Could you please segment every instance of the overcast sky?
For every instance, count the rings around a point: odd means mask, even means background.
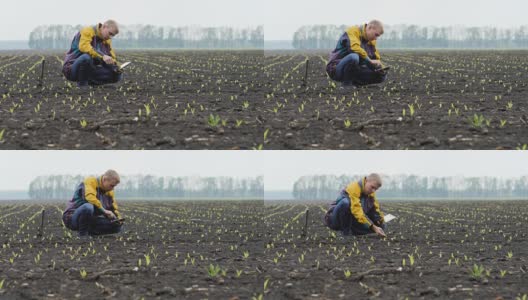
[[[0,163],[3,171],[0,175],[0,190],[23,190],[27,189],[31,180],[40,175],[65,174],[75,175],[79,174],[92,175],[98,175],[103,173],[108,169],[114,169],[123,175],[144,174],[163,176],[219,176],[244,177],[255,177],[261,175],[253,166],[260,160],[257,151],[238,152],[234,151],[79,151],[6,151],[0,151]]]
[[[448,25],[455,24],[473,26],[490,26],[508,27],[528,24],[526,17],[528,2],[524,0],[443,0],[375,0],[370,3],[363,0],[334,0],[330,1],[296,0],[270,0],[266,1],[248,0],[194,0],[190,1],[174,0],[117,0],[93,2],[83,2],[67,0],[3,0],[0,12],[0,40],[20,40],[27,39],[32,29],[41,24],[79,24],[88,25],[111,18],[123,24],[149,24],[160,25],[249,26],[264,25],[266,40],[291,39],[293,33],[299,26],[307,24],[342,24],[353,25],[377,18],[389,24]]]
[[[528,151],[522,151],[329,151],[269,151],[265,152],[264,178],[266,190],[291,190],[296,179],[303,175],[341,175],[366,174],[374,172],[390,175],[405,174],[413,174],[425,176],[481,176],[514,177],[528,174]]]
[[[125,175],[138,174],[149,174],[161,176],[218,176],[249,177],[264,176],[265,190],[289,190],[300,176],[329,174],[340,175],[364,174],[375,172],[391,175],[402,174],[413,174],[425,176],[449,176],[453,175],[474,176],[516,177],[528,174],[528,152],[524,151],[332,151],[325,151],[0,151],[0,161],[3,171],[0,175],[0,190],[20,190],[27,189],[30,181],[39,175],[60,174],[102,174],[107,168],[112,168]]]

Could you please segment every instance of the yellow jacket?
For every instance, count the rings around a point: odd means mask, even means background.
[[[380,55],[376,47],[376,40],[368,42],[367,43],[365,34],[367,24],[363,25],[357,26],[352,26],[347,29],[346,32],[349,38],[350,42],[350,50],[356,53],[362,58],[365,59],[369,56],[366,50],[362,46],[362,41],[368,46],[375,50],[374,51],[375,59],[378,60],[380,59]]]
[[[375,193],[370,194],[366,196],[363,192],[366,180],[366,178],[361,179],[363,180],[351,182],[345,189],[350,199],[350,206],[351,212],[358,222],[365,225],[371,226],[372,224],[371,220],[365,215],[373,213],[379,215],[382,223],[384,219],[384,216],[380,209],[380,206],[377,200]]]

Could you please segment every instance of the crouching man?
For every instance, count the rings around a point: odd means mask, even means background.
[[[119,184],[120,180],[119,176],[115,170],[108,170],[103,175],[98,178],[94,177],[88,177],[81,183],[77,187],[72,198],[68,203],[67,207],[63,215],[63,221],[66,227],[74,231],[78,231],[79,237],[84,238],[93,235],[101,235],[121,232],[123,223],[118,208],[117,203],[114,198],[114,193],[113,189]]]
[[[386,80],[387,73],[387,69],[382,65],[380,55],[376,47],[376,41],[383,33],[383,26],[381,22],[377,20],[373,20],[366,24],[349,27],[342,35],[338,41],[336,47],[330,54],[326,70],[330,78],[343,84],[343,88],[355,88],[356,86],[380,83]]]
[[[98,24],[94,26],[89,26],[82,29],[76,34],[72,41],[70,50],[66,54],[62,71],[67,80],[77,82],[78,88],[85,88],[89,85],[101,85],[111,83],[116,83],[122,79],[122,73],[117,64],[116,56],[112,46],[111,39],[119,32],[117,23],[111,19],[102,24]]]
[[[371,233],[375,233],[381,237],[386,237],[385,231],[386,227],[384,223],[384,214],[380,211],[380,206],[376,198],[375,193],[382,185],[380,176],[374,173],[357,181],[352,182],[343,190],[335,201],[331,203],[324,219],[325,225],[334,230],[341,231],[343,236],[356,235],[363,235]]]

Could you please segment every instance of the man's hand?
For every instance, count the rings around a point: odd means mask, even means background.
[[[105,55],[103,57],[103,61],[107,64],[113,65],[114,63],[115,65],[115,62],[111,56]]]
[[[378,236],[382,237],[386,237],[386,235],[382,228],[375,225],[372,225],[372,229]]]
[[[104,213],[105,217],[109,219],[114,219],[116,218],[115,214],[111,211],[109,210],[105,210]]]
[[[380,60],[370,60],[371,65],[375,67],[376,68],[382,68],[382,64]]]

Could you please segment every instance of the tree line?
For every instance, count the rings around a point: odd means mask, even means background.
[[[426,177],[414,175],[382,175],[383,184],[376,194],[380,198],[407,199],[443,199],[447,200],[468,198],[475,199],[490,199],[523,198],[528,199],[528,175],[516,178],[476,177]],[[330,201],[335,199],[340,191],[353,181],[361,179],[365,175],[343,175],[339,176],[331,175],[320,175],[316,176],[302,176],[294,183],[293,190],[294,199],[305,200],[325,200]]]
[[[111,40],[114,47],[122,49],[155,48],[190,48],[197,49],[202,48],[225,49],[263,49],[264,45],[264,31],[262,26],[242,28],[222,27],[204,27],[196,26],[174,27],[163,27],[151,25],[119,25],[119,34]],[[78,31],[85,26],[79,25],[42,25],[35,28],[29,35],[29,48],[34,49],[62,49],[66,51],[70,47],[72,39]]]
[[[378,41],[378,45],[384,49],[391,48],[452,48],[456,49],[463,48],[491,48],[512,49],[528,48],[528,26],[523,26],[515,28],[479,27],[451,26],[437,27],[429,26],[407,25],[384,25],[384,33]],[[307,25],[299,28],[293,35],[292,46],[296,49],[334,49],[339,38],[350,25]]]
[[[120,184],[115,189],[116,198],[121,199],[138,199],[145,200],[168,199],[216,198],[251,199],[263,199],[264,191],[263,177],[245,178],[219,177],[161,177],[150,175],[134,175],[130,176],[121,176]],[[67,200],[71,199],[76,188],[87,177],[80,175],[49,175],[37,177],[30,182],[28,194],[30,199],[39,200]]]

